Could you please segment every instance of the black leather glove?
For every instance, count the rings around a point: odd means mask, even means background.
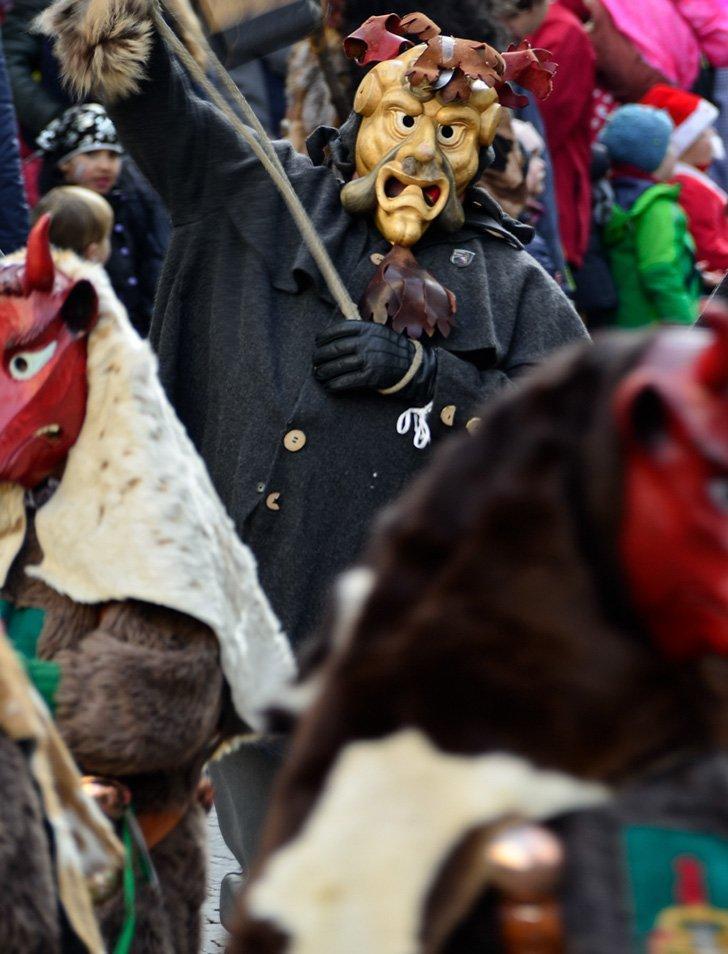
[[[331,326],[316,337],[316,349],[313,356],[314,376],[332,394],[358,389],[382,390],[394,386],[407,374],[415,357],[415,345],[408,337],[380,324],[344,319]],[[436,349],[423,345],[422,363],[411,381],[394,395],[417,404],[426,404],[432,399],[437,365]]]

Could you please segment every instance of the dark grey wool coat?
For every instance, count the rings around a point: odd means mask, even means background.
[[[159,354],[161,376],[176,410],[209,468],[215,486],[259,562],[261,581],[288,632],[295,640],[315,621],[332,577],[355,557],[375,511],[395,496],[430,455],[413,447],[412,433],[399,435],[395,425],[409,402],[367,391],[331,397],[312,376],[314,336],[340,316],[282,201],[259,162],[215,108],[195,96],[185,76],[157,38],[140,93],[109,108],[125,146],[167,204],[174,226],[158,294],[151,338]],[[524,251],[495,204],[480,192],[480,206],[472,206],[466,226],[454,236],[432,231],[414,250],[418,261],[458,296],[457,327],[448,339],[435,342],[440,349],[431,423],[433,441],[471,421],[483,400],[509,384],[511,377],[561,344],[587,335],[583,325],[557,286]],[[388,252],[388,245],[369,222],[352,218],[341,206],[336,175],[280,143],[275,148],[356,302],[375,272],[371,254]]]

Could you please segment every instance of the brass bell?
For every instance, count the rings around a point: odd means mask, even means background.
[[[494,887],[510,899],[528,901],[553,894],[557,889],[562,872],[564,855],[561,843],[550,831],[538,825],[513,820],[504,824],[489,841],[485,849],[490,881]]]
[[[537,825],[512,820],[504,824],[492,837],[485,849],[490,882],[502,895],[499,912],[501,936],[504,948],[510,954],[564,954],[564,933],[560,907],[556,899],[563,867],[564,855],[562,844],[549,830]]]

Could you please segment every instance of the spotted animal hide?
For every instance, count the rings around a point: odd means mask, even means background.
[[[56,267],[74,279],[90,279],[99,294],[100,319],[89,340],[88,368],[89,388],[87,414],[79,440],[70,452],[61,483],[51,500],[37,511],[36,530],[44,561],[27,572],[79,603],[95,603],[133,599],[178,610],[210,626],[219,639],[222,666],[238,713],[252,728],[260,726],[260,711],[292,675],[294,667],[289,646],[258,582],[256,564],[250,550],[241,543],[209,479],[205,467],[170,406],[157,377],[156,361],[148,344],[137,337],[102,268],[84,263],[71,253],[54,253]],[[18,488],[4,484],[0,489],[0,586],[24,540],[25,520],[20,516]]]

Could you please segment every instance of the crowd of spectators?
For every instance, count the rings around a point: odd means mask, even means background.
[[[550,99],[505,113],[495,142],[493,162],[481,181],[508,214],[535,228],[529,251],[568,293],[591,328],[615,324],[629,328],[655,321],[692,323],[699,315],[700,303],[728,270],[728,11],[726,0],[464,0],[459,4],[373,0],[332,0],[323,16],[313,0],[288,0],[287,9],[230,26],[230,4],[225,5],[227,20],[216,24],[212,1],[199,11],[191,0],[174,0],[176,24],[182,23],[197,56],[204,56],[203,31],[272,135],[287,135],[301,152],[316,125],[337,125],[346,120],[353,96],[352,75],[340,52],[341,38],[369,15],[422,9],[454,35],[483,39],[499,47],[523,40],[551,52],[560,69]],[[72,214],[90,193],[106,200],[110,230],[103,260],[115,288],[141,333],[148,331],[155,290],[169,235],[169,221],[160,201],[126,155],[101,104],[69,102],[48,42],[31,28],[48,0],[0,0],[3,39],[0,48],[0,251],[8,253],[25,242],[31,209],[51,209],[56,218]],[[100,205],[91,199],[90,221],[98,221]]]

